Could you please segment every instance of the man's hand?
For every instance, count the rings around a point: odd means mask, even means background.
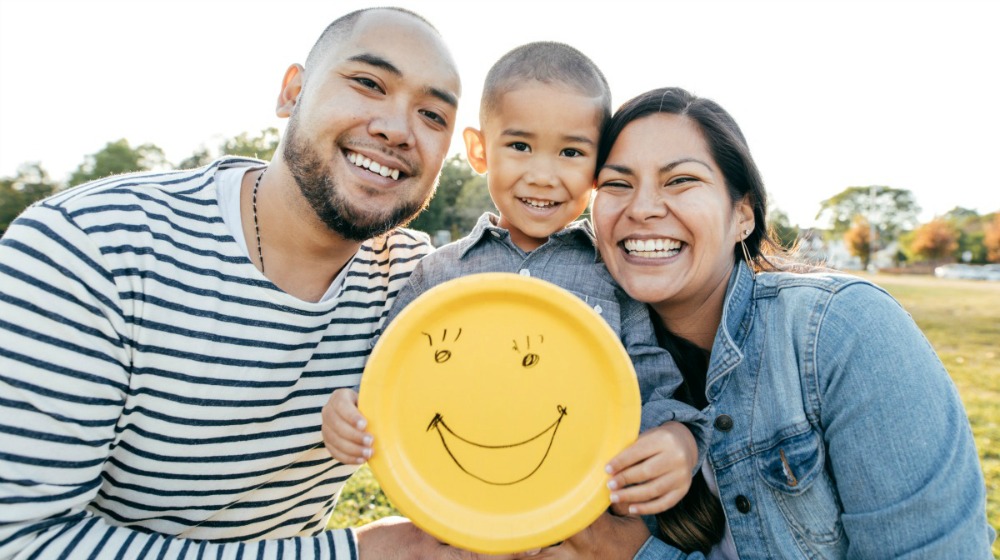
[[[336,389],[322,409],[322,433],[324,444],[331,456],[345,464],[361,464],[371,457],[373,452],[373,437],[364,430],[368,423],[357,408],[358,394],[350,389]]]
[[[559,544],[544,549],[532,557],[538,560],[558,559],[563,560],[631,560],[650,536],[648,529],[640,517],[621,517],[605,511],[592,525]]]
[[[357,536],[359,560],[504,560],[522,557],[519,555],[508,555],[492,556],[482,555],[456,548],[440,542],[414,525],[403,517],[386,517],[353,530]]]

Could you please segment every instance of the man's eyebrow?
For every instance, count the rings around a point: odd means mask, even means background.
[[[437,98],[455,108],[458,106],[458,97],[447,91],[438,88],[430,87],[426,87],[424,93]]]
[[[347,59],[354,62],[358,62],[379,68],[398,76],[402,76],[402,72],[397,67],[387,60],[379,56],[368,53],[357,54]]]
[[[362,53],[357,55],[351,56],[348,60],[365,64],[384,70],[398,77],[402,77],[403,73],[399,68],[383,57],[369,53]],[[450,105],[457,108],[458,104],[458,100],[457,96],[443,89],[431,87],[426,87],[423,93],[433,96]]]

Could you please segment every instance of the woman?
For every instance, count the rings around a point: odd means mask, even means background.
[[[611,121],[601,153],[592,214],[601,252],[611,274],[632,297],[650,305],[662,342],[681,366],[690,401],[714,418],[714,432],[703,474],[711,493],[693,491],[673,516],[660,518],[663,540],[652,539],[641,549],[639,558],[684,558],[683,550],[708,550],[708,558],[990,558],[994,532],[986,523],[984,482],[968,421],[954,386],[930,345],[904,310],[880,288],[848,274],[790,272],[767,232],[765,188],[737,124],[720,106],[673,87],[648,92],[624,104]]]

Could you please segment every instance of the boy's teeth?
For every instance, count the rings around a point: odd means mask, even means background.
[[[397,169],[391,168],[372,161],[371,159],[353,152],[348,152],[347,157],[349,161],[359,167],[365,168],[372,172],[380,175],[384,177],[390,177],[397,181],[401,172]]]
[[[545,208],[557,204],[553,201],[540,201],[529,199],[521,199],[524,203],[537,208]]]

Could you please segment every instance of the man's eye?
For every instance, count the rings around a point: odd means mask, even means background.
[[[526,143],[520,142],[514,142],[510,144],[510,147],[517,151],[524,152],[530,152],[530,147]]]
[[[429,119],[438,124],[442,126],[446,126],[447,122],[442,116],[432,111],[426,110],[421,110],[420,113]]]
[[[373,80],[369,78],[361,77],[357,77],[353,80],[362,86],[368,89],[371,89],[379,92],[384,93],[384,90],[380,87],[378,83]]]

